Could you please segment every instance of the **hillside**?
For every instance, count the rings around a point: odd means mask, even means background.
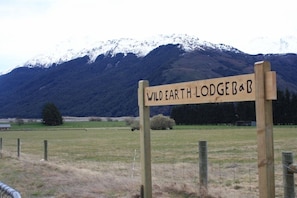
[[[297,54],[286,54],[250,55],[236,50],[208,47],[187,51],[178,44],[167,44],[155,48],[144,56],[139,56],[133,53],[111,53],[99,54],[94,61],[90,61],[90,57],[86,55],[66,62],[45,67],[33,67],[30,65],[14,69],[10,73],[0,76],[0,117],[5,118],[9,117],[40,118],[42,106],[47,102],[54,102],[64,116],[134,116],[138,115],[137,96],[138,81],[144,79],[149,81],[151,85],[155,85],[173,83],[249,73],[253,73],[253,66],[255,62],[263,60],[271,61],[272,69],[277,72],[277,77],[278,89],[289,89],[290,91],[297,92],[297,69],[296,65],[297,61]],[[162,113],[168,113],[169,107],[151,108],[151,114]]]

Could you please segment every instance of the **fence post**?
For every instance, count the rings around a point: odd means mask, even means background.
[[[17,156],[20,157],[21,148],[20,147],[20,138],[18,138],[17,141]]]
[[[199,173],[200,187],[199,192],[200,190],[200,196],[202,197],[208,194],[208,186],[207,188],[208,182],[208,168],[207,151],[207,141],[199,141]]]
[[[0,138],[0,158],[2,158],[2,138]]]
[[[283,177],[284,193],[284,197],[287,198],[295,198],[294,179],[294,173],[291,171],[290,170],[289,166],[293,164],[293,156],[292,152],[282,152],[282,157],[283,173]]]
[[[47,161],[48,159],[48,144],[47,140],[44,140],[44,160]]]

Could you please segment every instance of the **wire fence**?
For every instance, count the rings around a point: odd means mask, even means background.
[[[205,193],[214,197],[227,198],[254,198],[259,197],[257,157],[256,148],[253,147],[253,152],[239,153],[237,147],[227,149],[223,148],[219,149],[214,149],[208,144],[208,188]],[[152,149],[152,172],[153,194],[157,195],[165,192],[178,194],[182,197],[186,196],[191,197],[201,197],[201,185],[199,171],[199,153],[197,145],[189,144],[187,148],[178,159],[173,156],[171,152]],[[139,186],[141,181],[140,153],[139,148],[133,148],[127,153],[121,151],[121,148],[116,148],[106,155],[106,150],[100,149],[86,153],[80,153],[78,148],[70,153],[64,153],[54,154],[50,152],[51,147],[45,149],[49,151],[48,160],[54,163],[67,163],[79,168],[83,167],[92,171],[107,172],[111,173],[117,176],[124,177],[128,180],[138,181]],[[283,184],[283,168],[285,165],[276,156],[275,164],[275,187],[276,197],[284,197],[284,189],[288,187]],[[16,148],[5,152],[20,159],[28,154],[22,153],[21,148]],[[6,186],[0,183],[1,190],[1,197],[5,197],[2,192],[8,193],[17,193],[17,191],[7,190]],[[35,155],[35,160],[42,159],[43,153],[41,150],[39,157]],[[252,147],[241,147],[240,150],[250,151]],[[276,148],[275,155],[281,155],[281,149]],[[17,144],[24,146],[25,142],[21,143],[18,139]],[[87,166],[85,161],[89,161]],[[295,187],[297,182],[295,177]]]

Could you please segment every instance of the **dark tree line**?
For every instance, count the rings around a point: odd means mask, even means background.
[[[191,105],[181,105],[173,107],[171,113],[171,118],[175,119],[176,124],[234,124],[239,121],[256,121],[255,110],[255,102],[238,102],[236,103],[223,103]],[[297,124],[297,93],[292,93],[287,90],[285,91],[278,91],[278,99],[275,101],[273,101],[273,118],[274,124]]]
[[[287,90],[283,92],[279,91],[278,94],[278,98],[277,100],[273,102],[273,106],[274,122],[276,124],[297,124],[297,95],[296,93],[292,93]]]

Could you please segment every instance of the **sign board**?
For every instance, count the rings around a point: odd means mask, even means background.
[[[141,197],[148,198],[152,197],[151,161],[150,130],[150,106],[172,105],[179,104],[188,104],[211,103],[247,101],[255,101],[257,129],[258,155],[259,196],[262,198],[268,198],[275,197],[274,161],[273,136],[273,123],[272,100],[277,99],[276,78],[276,73],[271,70],[270,62],[265,61],[255,62],[254,69],[255,73],[228,77],[211,79],[164,85],[150,87],[148,81],[143,80],[139,82],[138,95],[138,99],[140,123],[140,134],[142,181],[141,192]]]
[[[255,94],[255,74],[248,74],[246,75],[241,75],[221,78],[217,78],[205,80],[195,81],[157,86],[146,87],[145,92],[145,105],[148,106],[173,105],[180,104],[187,104],[210,103],[230,102],[241,101],[254,101],[256,97]],[[276,73],[271,71],[266,73],[266,99],[276,99]]]

